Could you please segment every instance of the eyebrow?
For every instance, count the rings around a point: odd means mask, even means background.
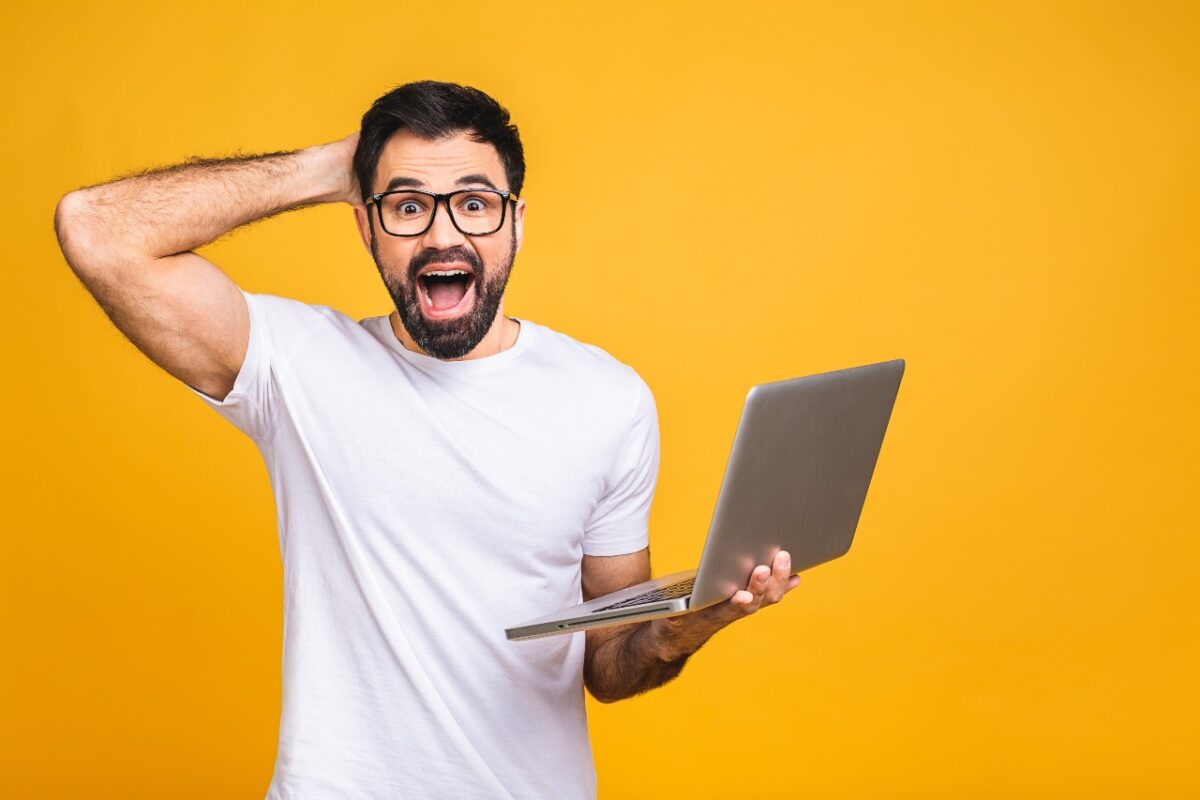
[[[427,185],[422,181],[412,177],[398,176],[391,179],[383,191],[387,192],[399,188],[423,188]],[[480,173],[474,173],[459,178],[454,182],[458,186],[482,185],[495,190],[496,186],[484,175]]]

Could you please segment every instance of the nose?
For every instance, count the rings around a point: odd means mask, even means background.
[[[425,244],[429,247],[436,250],[443,250],[464,244],[466,240],[464,236],[454,225],[451,219],[447,201],[440,201],[435,211],[431,227],[424,236]]]

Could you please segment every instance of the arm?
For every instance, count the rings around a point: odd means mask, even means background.
[[[68,193],[57,204],[54,227],[68,264],[121,332],[155,363],[188,385],[221,400],[231,391],[244,359],[249,339],[249,313],[239,288],[218,267],[192,251],[239,226],[295,208],[323,202],[361,203],[351,165],[358,133],[343,140],[298,151],[224,159],[200,159]]]
[[[747,589],[735,592],[728,601],[688,614],[636,623],[586,630],[584,683],[595,698],[606,703],[626,698],[664,684],[679,674],[689,657],[721,628],[764,607],[778,602],[799,583],[799,575],[792,575],[789,554],[782,551],[777,554],[771,567],[759,565],[752,572]],[[585,601],[650,579],[649,548],[632,554],[604,557],[584,556],[582,566],[583,595]]]

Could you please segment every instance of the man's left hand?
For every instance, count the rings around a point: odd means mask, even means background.
[[[732,622],[750,615],[762,608],[780,602],[787,593],[798,586],[801,577],[792,574],[790,554],[781,550],[775,557],[772,566],[758,565],[752,572],[746,589],[735,592],[726,602],[713,605],[694,613],[653,620],[649,623],[659,647],[660,659],[668,662],[689,655],[701,646],[714,633]]]

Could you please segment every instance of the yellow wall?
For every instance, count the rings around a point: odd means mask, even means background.
[[[472,83],[500,98],[521,126],[529,158],[527,238],[510,290],[508,310],[600,345],[640,370],[658,397],[664,452],[651,532],[656,574],[695,565],[743,396],[749,384],[897,357],[909,365],[853,549],[846,558],[811,571],[784,603],[718,634],[673,684],[639,699],[589,709],[602,798],[652,797],[668,791],[702,797],[1179,797],[1200,795],[1197,747],[1197,325],[1200,107],[1197,6],[1189,3],[802,4],[208,3],[200,5],[69,2],[9,10],[3,30],[5,282],[3,500],[0,797],[261,798],[271,774],[278,720],[281,574],[268,479],[254,445],[123,340],[61,260],[51,228],[54,203],[70,188],[187,157],[300,148],[349,134],[370,101],[397,83],[427,77]],[[203,251],[246,289],[332,305],[357,318],[388,312],[388,298],[343,204],[300,211],[248,228]]]

